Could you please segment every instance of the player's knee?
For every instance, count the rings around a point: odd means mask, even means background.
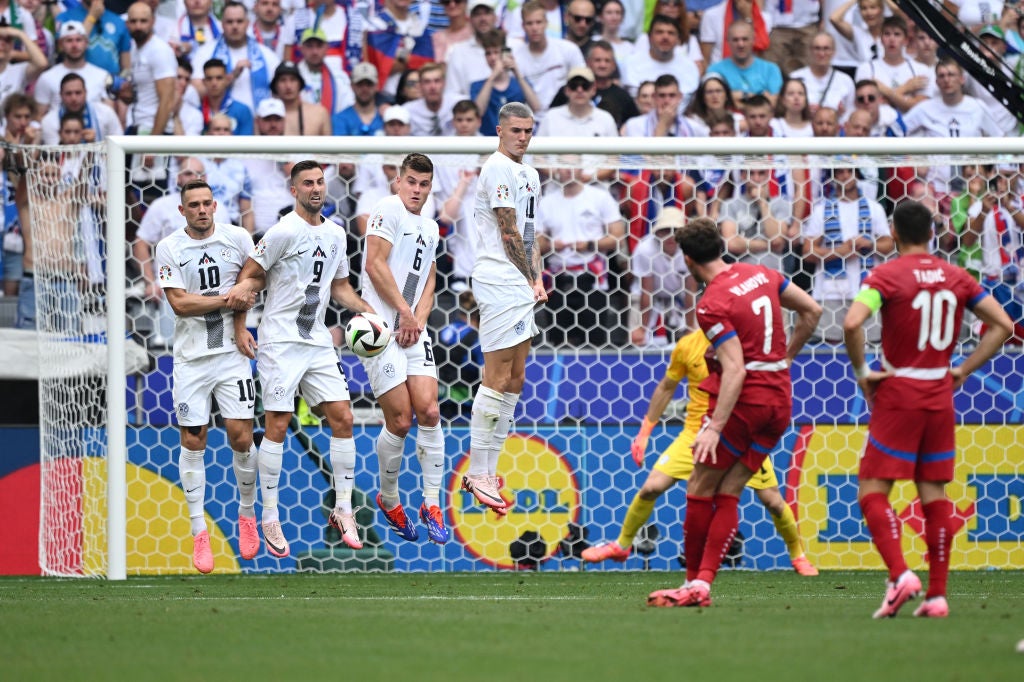
[[[404,411],[391,416],[387,421],[389,431],[400,438],[406,437],[412,426],[412,413]]]
[[[440,421],[440,413],[438,404],[435,403],[424,410],[421,410],[417,415],[417,420],[420,425],[427,426],[436,426]]]
[[[352,412],[347,402],[340,402],[329,405],[325,404],[324,406],[328,422],[334,437],[351,437],[354,421]]]

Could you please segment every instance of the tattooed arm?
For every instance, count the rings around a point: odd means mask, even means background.
[[[505,252],[510,261],[524,276],[532,287],[538,276],[538,271],[531,259],[527,255],[525,245],[517,228],[516,219],[516,209],[507,207],[495,207],[494,209]]]

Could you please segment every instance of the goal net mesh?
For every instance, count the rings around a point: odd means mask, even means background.
[[[693,326],[694,293],[668,232],[652,228],[665,205],[716,218],[727,237],[729,258],[767,263],[826,301],[824,324],[792,368],[795,396],[792,426],[771,455],[782,497],[796,515],[803,551],[820,569],[881,568],[856,504],[856,470],[869,416],[835,333],[849,299],[832,266],[803,256],[808,244],[841,244],[842,226],[853,224],[858,251],[845,261],[850,275],[893,256],[888,224],[894,204],[910,196],[935,211],[936,249],[979,276],[998,275],[1018,302],[1022,292],[1001,252],[975,214],[985,201],[1017,210],[1024,185],[1024,156],[843,156],[831,154],[824,139],[821,155],[687,156],[679,140],[662,155],[598,154],[581,138],[577,154],[535,155],[528,160],[543,173],[537,225],[553,296],[538,316],[541,329],[528,362],[526,386],[499,467],[514,508],[504,520],[486,512],[458,487],[467,466],[469,405],[480,374],[466,290],[472,265],[472,200],[481,154],[429,154],[436,165],[433,198],[425,210],[439,217],[443,238],[437,254],[437,301],[429,325],[435,344],[447,455],[442,504],[452,537],[445,546],[399,540],[376,509],[377,469],[374,445],[382,420],[360,363],[346,348],[339,348],[356,412],[356,515],[365,549],[350,551],[326,522],[332,503],[328,428],[300,402],[286,441],[279,505],[292,556],[277,560],[264,549],[252,561],[239,559],[232,455],[216,409],[207,451],[206,511],[217,572],[394,570],[409,571],[516,569],[575,570],[583,547],[618,538],[628,506],[655,462],[682,430],[687,390],[683,380],[650,440],[642,469],[630,458],[630,447],[677,340]],[[258,236],[292,205],[286,178],[292,162],[312,156],[322,163],[328,179],[328,218],[348,228],[353,272],[360,270],[361,231],[375,202],[386,195],[401,155],[332,154],[268,155],[210,150],[203,158],[145,155],[124,178],[106,178],[107,147],[43,148],[28,174],[39,338],[42,466],[40,562],[47,575],[106,575],[106,320],[108,301],[105,268],[110,259],[127,258],[127,574],[192,573],[189,521],[177,465],[179,442],[172,398],[173,315],[159,291],[150,258],[160,237],[185,225],[177,210],[177,185],[199,166],[224,211],[217,220],[251,225]],[[951,562],[955,569],[1024,566],[1024,435],[1021,431],[1024,364],[1017,346],[1008,346],[957,393],[958,468],[949,492],[960,514]],[[681,562],[685,482],[664,494],[635,538],[629,559],[592,568],[677,570]],[[790,554],[767,509],[749,489],[742,498],[740,536],[725,565],[758,570],[791,569]],[[911,486],[899,484],[893,497],[912,568],[924,563],[923,514]],[[407,510],[418,510],[422,494],[412,432],[399,485]],[[106,244],[107,195],[126,190],[126,243]],[[977,340],[979,329],[969,317],[957,332],[958,362]],[[326,321],[339,331],[348,314],[334,309]],[[247,321],[255,329],[261,314],[257,305]]]

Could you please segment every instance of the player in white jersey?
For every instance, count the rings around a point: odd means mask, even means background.
[[[353,422],[346,376],[340,367],[324,317],[329,297],[354,312],[373,312],[372,308],[355,292],[348,280],[349,271],[345,229],[320,215],[327,194],[324,173],[314,160],[296,162],[290,173],[290,192],[295,198],[295,208],[267,231],[253,250],[228,297],[229,304],[240,304],[265,287],[267,291],[263,316],[258,330],[259,342],[257,368],[263,388],[263,401],[266,414],[266,433],[259,449],[259,466],[263,503],[262,526],[268,549],[276,557],[288,557],[289,547],[281,528],[278,506],[278,486],[282,465],[283,445],[299,388],[309,406],[321,405],[331,430],[330,453],[337,504],[330,523],[343,527],[342,540],[353,549],[361,548],[352,511],[351,495],[354,485],[355,447],[352,435]],[[256,345],[251,342],[239,348],[250,357],[256,357]]]
[[[361,359],[374,394],[384,414],[385,423],[376,441],[381,483],[376,500],[388,523],[403,539],[411,541],[418,539],[418,532],[399,500],[398,481],[406,438],[415,415],[418,427],[416,449],[423,476],[423,500],[418,514],[427,529],[429,539],[438,544],[445,544],[449,537],[440,507],[439,496],[444,469],[444,438],[439,424],[438,385],[431,338],[425,327],[434,302],[435,256],[439,239],[438,223],[421,213],[431,190],[434,167],[430,159],[422,154],[410,154],[402,161],[397,180],[397,193],[377,202],[368,221],[360,289],[366,301],[385,319],[393,322],[395,340],[378,356]]]
[[[251,342],[252,338],[244,326],[244,312],[237,315],[243,319],[240,333],[234,322],[234,316],[226,297],[253,245],[249,233],[238,226],[213,222],[217,205],[208,183],[195,179],[181,187],[179,210],[187,225],[157,243],[155,263],[159,284],[176,316],[174,340],[173,395],[180,432],[179,472],[188,508],[193,538],[193,566],[202,573],[209,573],[215,567],[204,512],[206,478],[204,462],[212,397],[216,397],[233,453],[233,468],[239,488],[239,547],[242,558],[253,559],[260,546],[254,511],[257,451],[253,443],[254,387],[250,361],[236,349],[236,334],[241,333]],[[238,308],[248,307],[252,301],[242,301]]]
[[[536,305],[547,301],[547,294],[541,278],[541,258],[535,242],[535,217],[540,188],[538,172],[522,162],[534,132],[533,112],[524,104],[512,102],[500,108],[497,132],[499,148],[483,165],[477,183],[475,209],[477,259],[472,272],[472,288],[480,309],[480,337],[484,360],[483,378],[473,401],[471,422],[470,464],[461,486],[501,515],[507,514],[507,502],[500,493],[497,462],[510,428],[525,378],[525,365],[532,339],[538,331],[534,317]]]

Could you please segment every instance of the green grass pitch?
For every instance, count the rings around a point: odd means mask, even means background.
[[[3,680],[320,680],[453,681],[612,680],[619,682],[659,680],[767,681],[995,681],[1024,679],[1024,654],[1015,653],[1016,642],[1024,638],[1024,572],[958,572],[950,578],[951,618],[944,620],[914,619],[912,601],[895,620],[873,621],[870,615],[880,602],[885,577],[879,572],[826,572],[814,579],[787,572],[724,571],[715,585],[713,606],[706,609],[652,609],[644,604],[648,592],[680,583],[680,573],[592,572],[583,573],[371,574],[138,577],[123,581],[0,578],[0,657]]]

